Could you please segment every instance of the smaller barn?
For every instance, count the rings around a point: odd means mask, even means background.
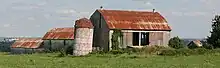
[[[63,48],[71,46],[73,46],[74,34],[74,28],[72,27],[66,27],[62,28],[54,28],[50,30],[46,33],[42,39],[44,40],[44,45],[46,50],[53,51],[58,51]]]
[[[188,48],[192,49],[195,48],[202,47],[204,45],[198,40],[193,40],[195,41],[191,41],[188,45],[187,44]]]
[[[40,38],[21,38],[17,40],[12,44],[11,49],[11,53],[14,54],[25,54],[29,53],[42,52],[44,50],[43,45],[43,40]]]

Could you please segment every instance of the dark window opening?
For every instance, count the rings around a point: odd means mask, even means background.
[[[102,25],[101,24],[101,20],[99,23],[99,27],[100,29]]]
[[[149,33],[145,32],[142,32],[141,35],[141,45],[149,45]]]
[[[133,32],[133,46],[139,46],[139,43],[141,47],[142,46],[149,45],[149,33],[147,32],[141,32],[141,34],[138,32]],[[139,40],[140,38],[140,42]]]
[[[101,15],[100,13],[99,24],[99,28],[102,28],[102,23],[101,25],[102,21]]]
[[[137,32],[133,32],[133,46],[139,46],[139,33]]]

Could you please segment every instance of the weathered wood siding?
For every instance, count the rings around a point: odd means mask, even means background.
[[[168,42],[170,38],[170,32],[168,31],[149,31],[149,42],[151,43],[148,45],[160,45],[167,46],[168,44]],[[133,32],[132,31],[134,30],[122,30],[123,34],[123,45],[119,47],[126,48],[128,46],[133,46]],[[110,30],[109,35],[109,41],[110,43],[109,48],[111,48],[112,44],[111,40],[110,40],[112,37],[113,30]],[[144,31],[144,32],[148,32],[148,31]]]
[[[108,28],[106,23],[104,19],[98,11],[95,11],[92,15],[90,19],[92,21],[94,28],[94,33],[93,38],[94,36],[93,41],[93,47],[98,47],[102,50],[107,51],[109,50],[109,28]]]
[[[160,45],[167,46],[168,45],[168,41],[170,37],[170,33],[168,32],[150,32],[149,35],[149,39],[150,45]]]

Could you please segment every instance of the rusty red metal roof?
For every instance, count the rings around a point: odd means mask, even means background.
[[[72,27],[67,27],[63,28],[54,28],[49,31],[45,34],[43,38],[44,40],[55,39],[59,40],[62,39],[74,39],[74,28]]]
[[[82,19],[76,20],[75,24],[76,28],[94,28],[92,23],[89,19],[85,18],[80,18]]]
[[[20,38],[14,42],[11,47],[14,48],[39,48],[43,42],[44,41],[40,38]]]
[[[200,40],[195,40],[191,42],[195,43],[197,46],[202,46],[202,44]]]
[[[133,29],[148,30],[166,30],[170,31],[171,29],[164,17],[157,12],[138,11],[133,11],[117,10],[111,10],[101,9],[103,10],[98,10],[104,18],[107,23],[108,27],[111,29],[130,29],[135,30]]]

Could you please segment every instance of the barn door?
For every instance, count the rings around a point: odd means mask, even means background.
[[[139,46],[139,32],[133,32],[133,41],[132,39],[133,42],[133,46]]]
[[[142,46],[149,45],[149,33],[147,32],[142,32],[141,35],[141,44]]]

